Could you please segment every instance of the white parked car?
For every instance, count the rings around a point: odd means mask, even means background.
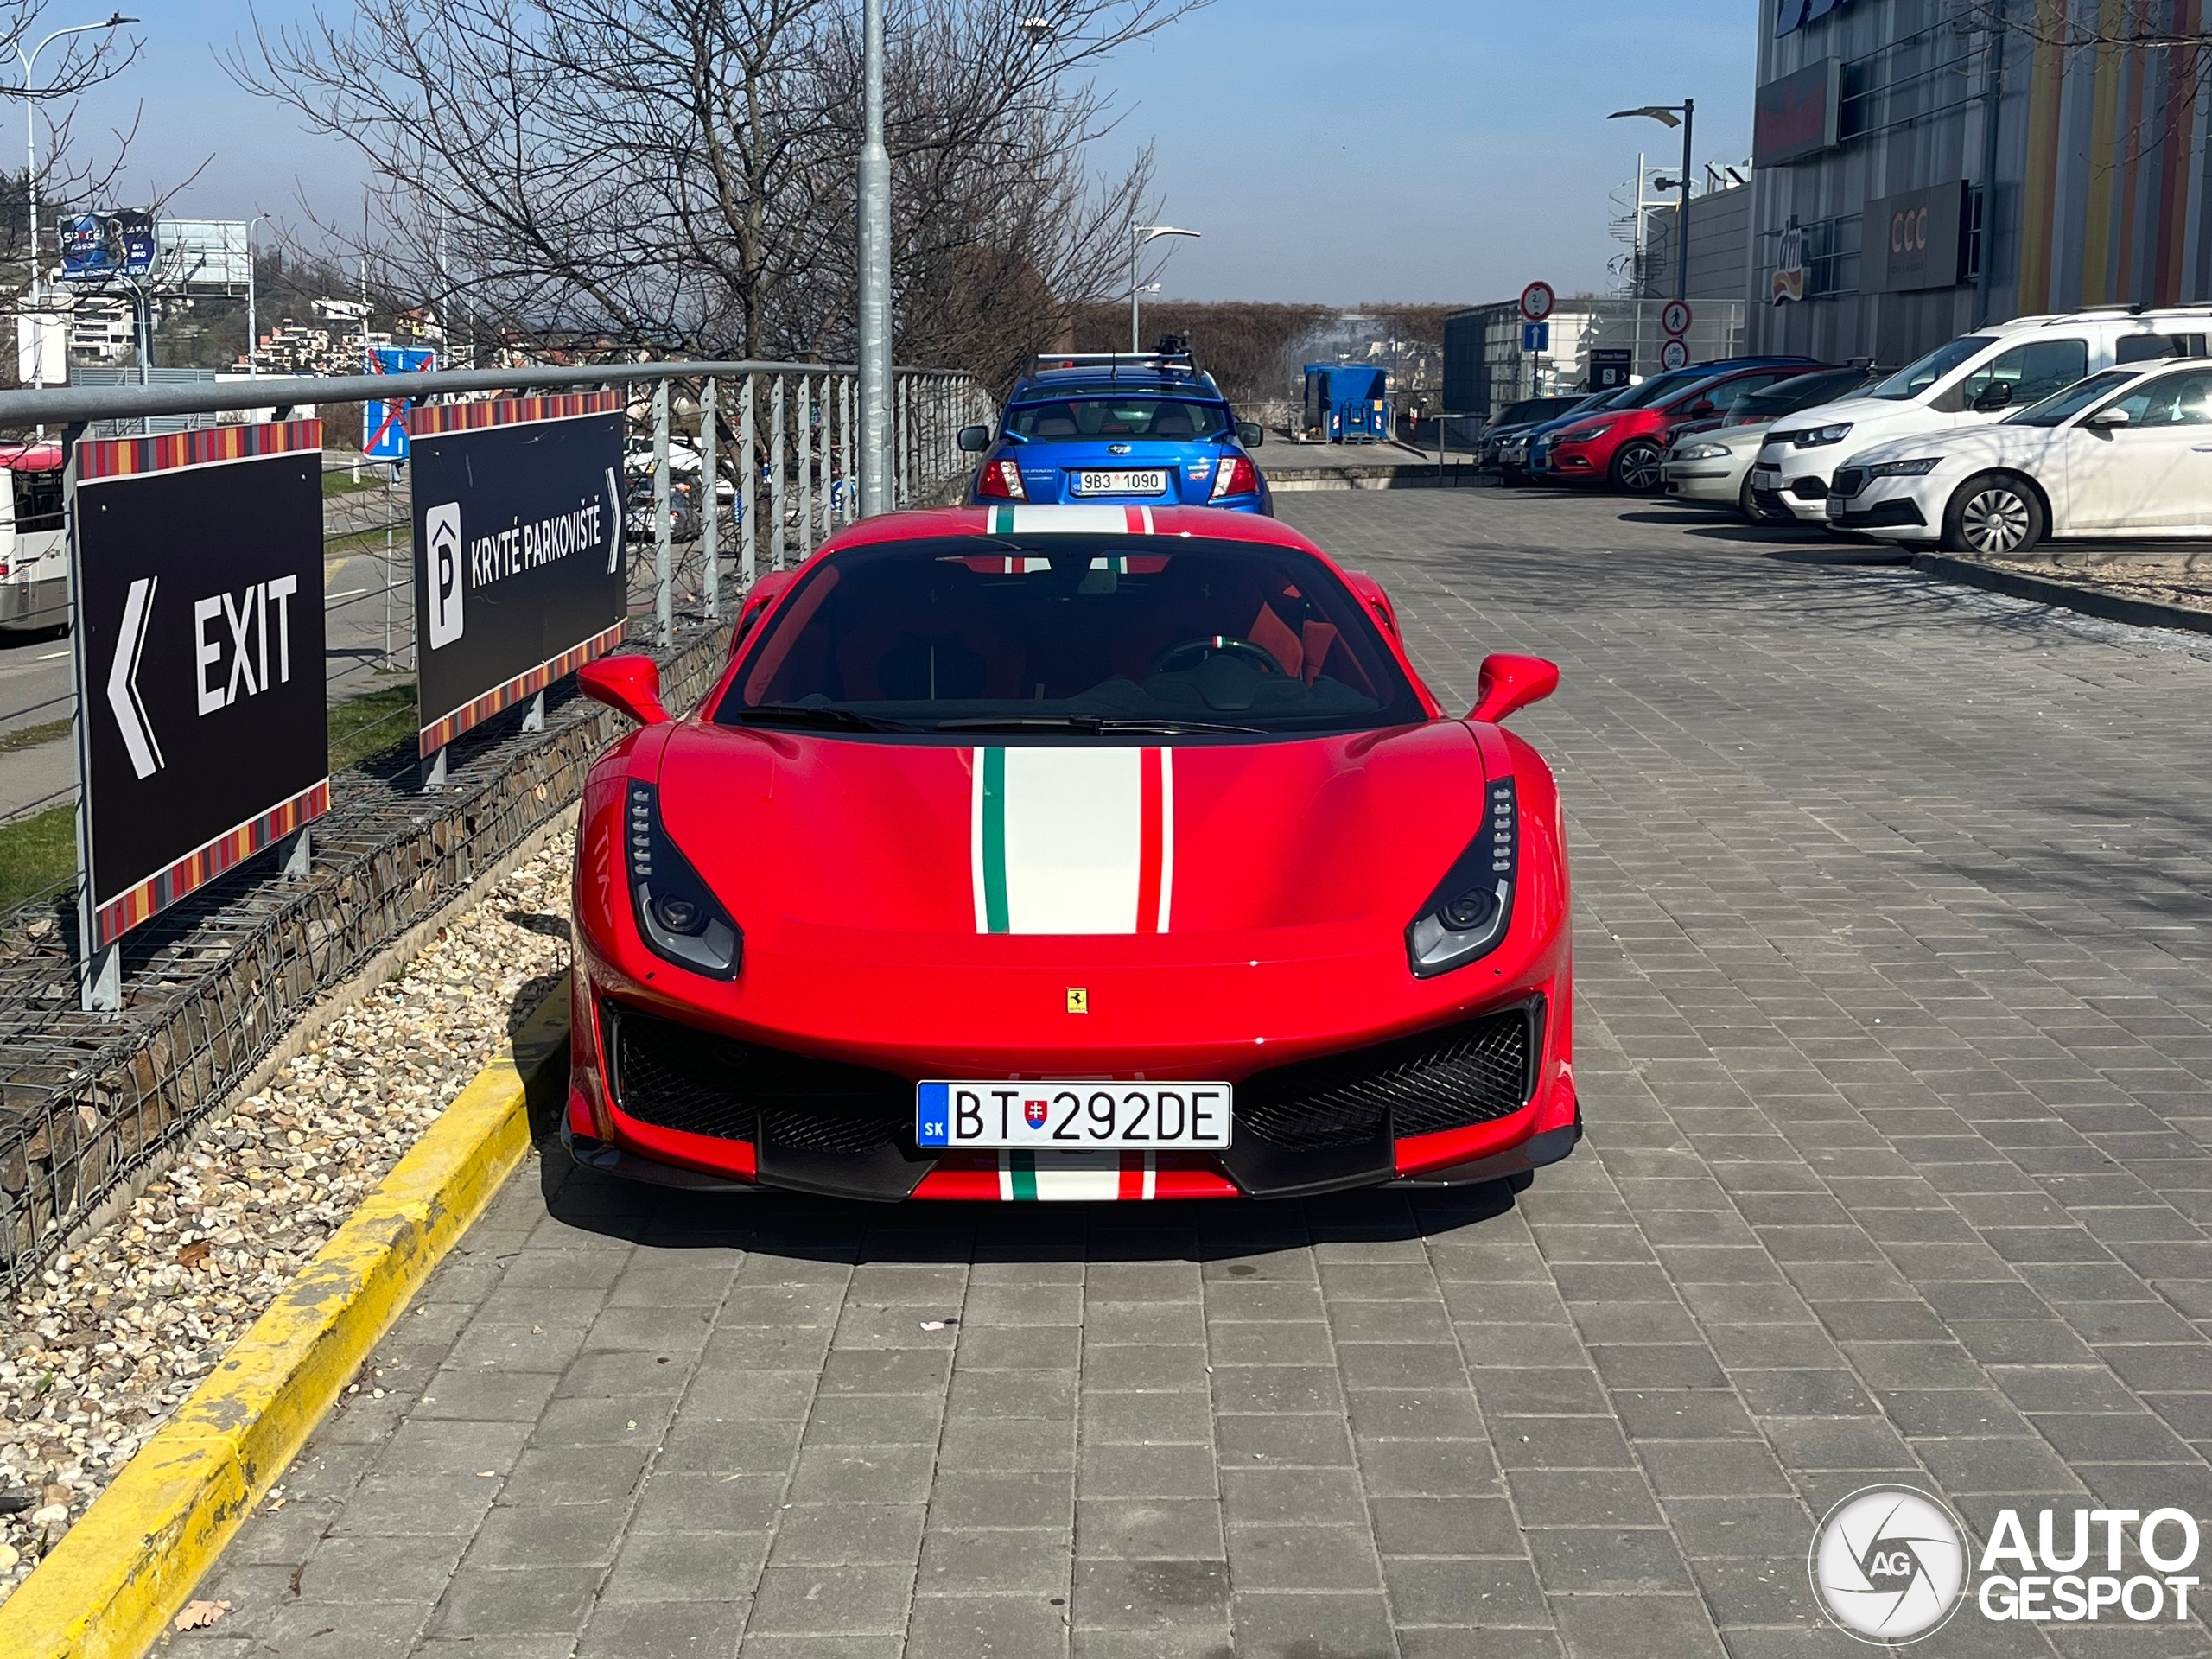
[[[1877,377],[1872,371],[1859,366],[1817,370],[1768,385],[1741,398],[1724,418],[1697,423],[1675,429],[1661,472],[1666,498],[1700,505],[1734,506],[1753,519],[1763,518],[1751,499],[1749,473],[1770,428],[1781,417],[1850,395]]]
[[[1991,425],[1895,440],[1856,453],[1835,473],[1827,505],[1831,524],[1900,542],[1983,554],[2023,553],[2047,537],[2212,537],[2212,360],[2107,370]]]
[[[1834,469],[1863,448],[1895,438],[1985,425],[2104,369],[2172,357],[2203,357],[2212,325],[2212,306],[2139,312],[2114,307],[2063,316],[2032,316],[1994,325],[1953,340],[1853,398],[1805,410],[1771,429],[1753,467],[1751,484],[1755,501],[1764,512],[1816,523],[1827,520],[1826,500]]]

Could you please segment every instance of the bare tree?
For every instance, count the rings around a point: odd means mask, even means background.
[[[365,0],[351,15],[264,34],[226,60],[232,77],[361,149],[375,178],[371,239],[389,286],[418,293],[487,335],[712,356],[832,358],[850,354],[855,308],[855,176],[861,118],[858,0]],[[1067,307],[1113,290],[1126,222],[1149,202],[1150,156],[1102,179],[1085,174],[1085,148],[1111,127],[1109,101],[1086,77],[1106,53],[1158,29],[1204,0],[892,0],[887,134],[894,167],[894,289],[899,359],[1002,372],[1064,329]]]

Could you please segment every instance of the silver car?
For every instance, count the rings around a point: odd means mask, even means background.
[[[1850,396],[1877,376],[1870,365],[1822,370],[1791,378],[1744,397],[1725,420],[1700,423],[1675,429],[1662,468],[1662,490],[1667,498],[1698,505],[1733,506],[1756,522],[1764,518],[1752,496],[1748,475],[1769,429],[1777,419],[1798,410]]]

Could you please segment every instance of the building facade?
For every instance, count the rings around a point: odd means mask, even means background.
[[[2206,96],[2198,51],[2056,44],[2069,20],[2083,28],[2136,19],[2140,9],[2097,0],[1762,0],[1752,181],[1752,348],[1901,364],[1986,321],[2099,305],[2177,303],[2212,298],[2212,244],[2207,240]],[[2175,35],[2202,32],[2202,0],[2165,0]]]
[[[1686,213],[1678,205],[1645,213],[1644,243],[1639,260],[1636,291],[1642,297],[1662,299],[1675,296],[1680,272],[1676,246],[1676,226],[1687,217],[1688,246],[1687,297],[1694,302],[1700,298],[1741,300],[1753,275],[1752,188],[1748,184],[1711,189],[1692,197]]]

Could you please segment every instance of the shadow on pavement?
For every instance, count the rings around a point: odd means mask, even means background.
[[[1148,1204],[868,1203],[789,1192],[699,1193],[628,1181],[574,1163],[556,1139],[541,1138],[541,1191],[550,1216],[567,1226],[664,1250],[732,1249],[806,1260],[899,1264],[955,1263],[989,1261],[1232,1261],[1333,1241],[1403,1242],[1477,1225],[1510,1212],[1527,1177],[1452,1191],[1352,1192],[1299,1200],[1201,1200]]]

